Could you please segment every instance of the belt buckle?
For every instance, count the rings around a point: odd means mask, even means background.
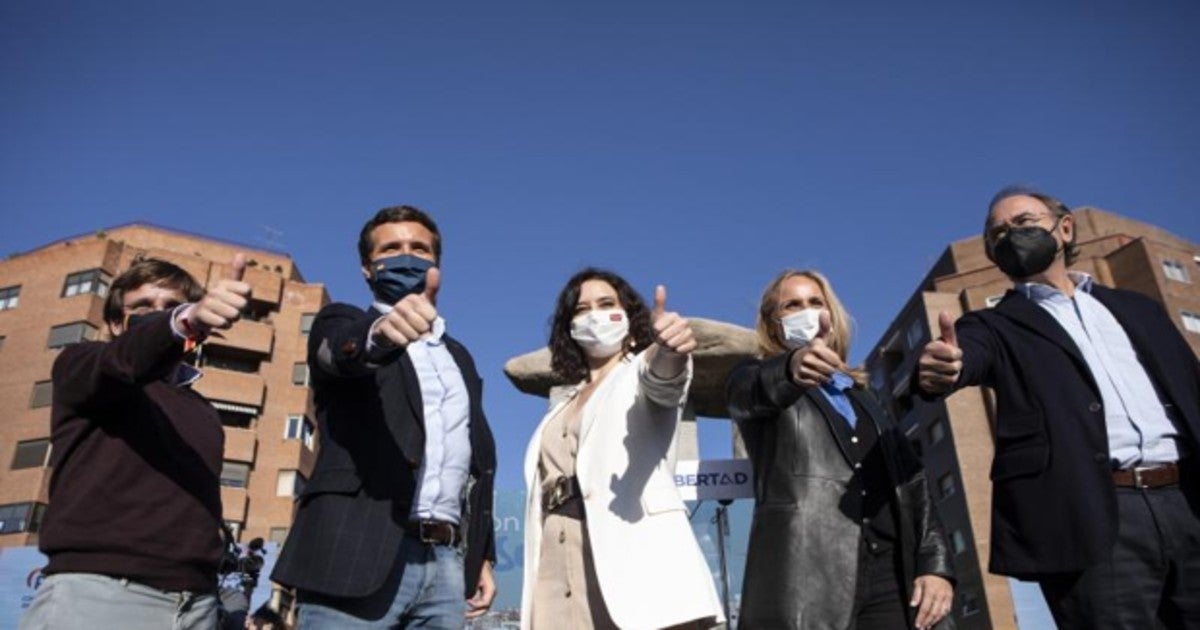
[[[1145,487],[1143,483],[1141,474],[1142,468],[1138,467],[1134,467],[1132,470],[1133,482],[1133,487],[1136,489],[1144,489]]]
[[[418,521],[418,537],[423,544],[436,544],[440,542],[434,536],[426,532],[435,531],[438,523],[426,520]]]
[[[546,511],[551,512],[559,507],[572,497],[569,477],[559,476],[555,481],[552,487],[547,500]]]

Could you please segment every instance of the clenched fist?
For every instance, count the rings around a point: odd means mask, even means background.
[[[185,324],[184,328],[199,336],[205,336],[213,329],[227,329],[239,320],[251,294],[251,287],[243,281],[246,265],[245,256],[240,253],[235,255],[231,263],[231,272],[229,277],[219,280],[206,294],[201,300],[182,314]]]
[[[428,335],[431,331],[438,314],[436,307],[436,296],[440,283],[440,270],[434,266],[426,272],[425,288],[423,292],[410,294],[401,299],[380,319],[373,332],[373,338],[376,343],[398,347],[403,347]]]

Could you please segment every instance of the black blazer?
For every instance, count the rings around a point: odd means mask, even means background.
[[[312,475],[298,501],[296,517],[271,579],[282,584],[334,597],[363,597],[378,590],[395,567],[416,488],[419,469],[424,453],[425,431],[419,382],[410,358],[402,349],[382,359],[378,368],[367,364],[366,339],[376,314],[345,304],[334,303],[323,308],[313,322],[307,352],[319,428],[320,449]],[[471,462],[462,522],[465,545],[465,596],[473,596],[484,559],[495,560],[492,520],[494,471],[496,464],[494,440],[481,406],[482,382],[467,349],[447,335],[446,346],[460,368],[469,395]]]
[[[994,433],[995,455],[991,470],[993,487],[990,572],[1018,576],[1081,570],[1106,557],[1115,542],[1117,515],[1102,401],[1093,376],[1073,340],[1049,313],[1021,294],[1011,289],[994,309],[970,312],[956,322],[957,339],[963,352],[963,370],[957,387],[983,385],[994,388],[997,405]],[[1145,295],[1094,285],[1091,295],[1107,307],[1127,333],[1143,365],[1180,426],[1188,449],[1196,452],[1196,436],[1200,434],[1200,363],[1163,308]]]

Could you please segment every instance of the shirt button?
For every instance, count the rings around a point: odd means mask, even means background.
[[[570,598],[572,594],[571,589],[570,591],[569,589],[565,591],[565,596],[566,598]]]
[[[856,436],[852,436],[851,438],[851,442],[854,443],[858,443],[859,440],[858,439]]]
[[[857,462],[854,465],[854,469],[861,469],[861,463]]]
[[[872,551],[877,550],[878,546],[876,542],[869,542],[869,547]]]
[[[869,522],[869,518],[864,517],[863,519],[862,517],[862,523],[864,524],[868,524]]]
[[[867,496],[867,492],[866,490],[862,490],[860,494],[862,495],[860,496]]]
[[[1094,412],[1099,412],[1101,409],[1101,404],[1097,402],[1092,402],[1089,406],[1089,411]]]
[[[558,538],[558,541],[560,544],[565,542],[566,537],[565,535],[565,531],[560,531]]]

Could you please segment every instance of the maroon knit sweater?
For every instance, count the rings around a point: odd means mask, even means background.
[[[64,348],[53,367],[52,443],[50,501],[39,538],[41,550],[50,558],[44,573],[85,572],[121,577],[167,591],[214,592],[218,565],[222,554],[220,480],[224,437],[218,414],[206,400],[186,386],[171,383],[183,353],[182,342],[171,333],[168,313],[162,313],[109,342],[84,342]]]

